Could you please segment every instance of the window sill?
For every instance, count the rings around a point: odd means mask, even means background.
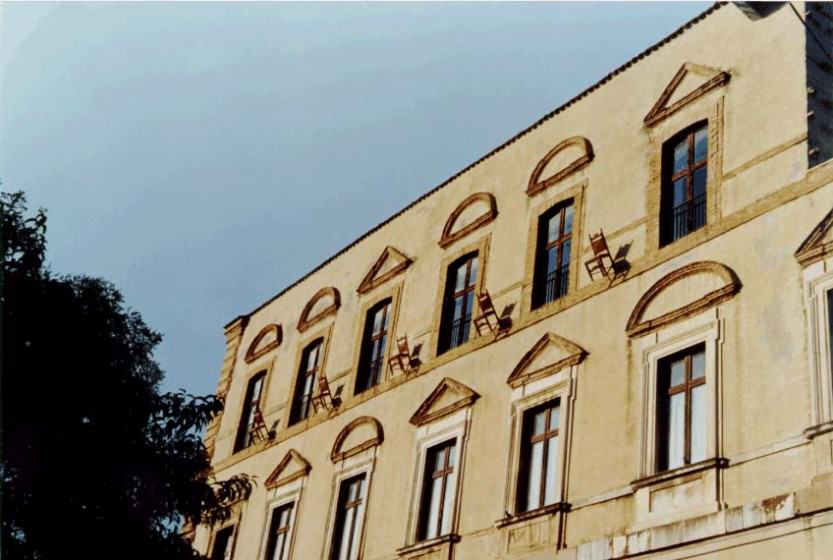
[[[561,512],[569,512],[571,505],[566,502],[559,502],[536,509],[516,514],[508,514],[503,518],[496,521],[495,528],[501,528],[533,519],[550,515]]]
[[[459,542],[461,537],[457,533],[452,533],[446,535],[418,542],[401,548],[396,551],[398,555],[406,557],[416,556],[421,553],[428,552],[433,549],[448,546],[454,543]]]
[[[631,488],[635,490],[670,480],[712,469],[724,468],[728,466],[728,459],[721,457],[716,457],[696,463],[661,472],[638,479],[631,482]]]

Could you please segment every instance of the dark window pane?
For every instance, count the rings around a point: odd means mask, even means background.
[[[565,208],[565,221],[563,234],[568,234],[572,232],[573,214],[573,207],[574,206],[570,205]]]
[[[696,198],[705,195],[706,191],[707,177],[707,167],[703,167],[694,171],[693,178],[693,196]]]
[[[565,268],[569,266],[570,252],[571,246],[571,242],[572,241],[568,240],[563,243],[561,253],[561,265],[560,263],[561,268]]]
[[[687,201],[688,197],[688,181],[686,177],[684,177],[673,182],[673,204],[675,208]]]
[[[555,213],[555,215],[550,218],[548,228],[548,241],[552,242],[558,239],[560,235],[561,229],[561,211]]]
[[[678,143],[673,150],[673,174],[676,174],[686,168],[688,164],[688,138]]]
[[[231,560],[232,556],[234,527],[232,526],[220,530],[216,533],[211,555],[210,556],[211,560]]]
[[[698,163],[706,159],[708,150],[708,141],[707,128],[704,127],[695,132],[694,137],[694,155],[693,162]]]

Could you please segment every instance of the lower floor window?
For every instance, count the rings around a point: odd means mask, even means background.
[[[659,362],[657,393],[657,471],[663,471],[706,460],[706,422],[706,405],[705,346],[700,344],[663,359]]]
[[[420,540],[432,539],[451,532],[451,522],[454,506],[454,499],[456,491],[456,438],[432,447],[427,450],[423,485],[418,535]]]
[[[292,502],[275,508],[272,512],[269,530],[265,560],[287,560],[289,555],[290,524],[293,506]]]
[[[340,486],[337,507],[333,546],[332,547],[331,560],[354,560],[358,558],[359,544],[363,519],[366,475],[362,474],[343,481]]]
[[[557,483],[558,454],[559,446],[560,401],[557,399],[524,412],[521,457],[521,464],[518,493],[518,511],[529,511],[553,504],[558,500]]]
[[[210,557],[211,560],[230,560],[232,557],[234,526],[230,526],[220,530],[216,533]]]

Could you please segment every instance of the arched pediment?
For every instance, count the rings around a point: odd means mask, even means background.
[[[261,330],[255,337],[249,346],[244,357],[245,363],[250,363],[276,348],[282,343],[282,329],[281,325],[272,323],[265,326]]]
[[[294,449],[290,449],[265,481],[265,488],[272,489],[288,483],[307,475],[311,469],[310,463]]]
[[[410,423],[418,427],[453,413],[462,408],[471,405],[479,398],[479,394],[462,383],[449,378],[443,378],[431,393],[418,408],[411,418]]]
[[[494,220],[497,216],[497,207],[495,198],[491,193],[479,192],[471,195],[458,205],[449,216],[445,224],[438,244],[444,248],[479,228],[484,226]]]
[[[720,303],[734,296],[741,289],[741,283],[734,271],[723,264],[711,261],[701,261],[687,265],[668,274],[659,280],[645,292],[636,305],[627,323],[626,332],[630,337],[643,335]]]
[[[362,416],[349,423],[337,436],[331,453],[332,462],[337,462],[355,455],[382,443],[384,439],[383,429],[381,423],[373,417]]]
[[[387,246],[371,267],[362,280],[357,290],[358,293],[363,294],[368,292],[406,270],[412,264],[413,260],[391,246]]]
[[[663,91],[644,119],[645,124],[650,127],[654,125],[706,93],[728,82],[730,77],[727,72],[688,62],[681,67]]]
[[[334,287],[325,287],[316,292],[305,306],[301,314],[297,327],[300,332],[304,331],[314,324],[331,315],[335,314],[340,306],[340,292]]]
[[[511,387],[515,388],[554,373],[583,361],[587,353],[582,347],[571,341],[550,332],[543,335],[530,350],[525,353],[506,381]]]
[[[526,192],[530,197],[561,181],[570,175],[587,166],[592,160],[594,155],[591,143],[586,137],[574,136],[559,143],[546,154],[539,162],[531,174]]]
[[[802,243],[794,255],[801,265],[806,266],[823,259],[828,255],[833,254],[833,210],[831,210],[816,226]]]

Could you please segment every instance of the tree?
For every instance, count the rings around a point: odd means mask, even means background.
[[[151,355],[162,337],[146,325],[138,313],[126,307],[120,292],[111,284],[95,277],[54,275],[45,267],[46,215],[42,209],[27,217],[25,195],[20,192],[0,194],[3,260],[0,281],[0,305],[2,309],[2,406],[0,415],[2,498],[2,555],[18,560],[48,560],[76,554],[89,558],[198,558],[177,530],[184,523],[214,523],[229,518],[232,503],[248,496],[252,483],[244,474],[222,482],[214,481],[200,433],[223,403],[213,396],[193,397],[183,392],[160,394],[159,386],[164,374]]]

